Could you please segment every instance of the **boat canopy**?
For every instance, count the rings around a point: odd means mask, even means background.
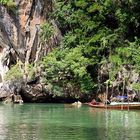
[[[127,99],[127,96],[118,96],[115,98],[122,99]]]

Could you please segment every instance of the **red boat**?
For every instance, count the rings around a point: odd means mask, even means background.
[[[111,103],[112,104],[106,104],[108,105],[101,103],[95,103],[89,102],[91,103],[85,103],[91,107],[97,108],[112,109],[128,110],[140,110],[140,103],[138,102],[131,102],[133,103],[123,102],[124,103],[118,102],[119,103],[115,102]]]

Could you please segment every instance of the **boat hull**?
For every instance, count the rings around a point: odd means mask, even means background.
[[[87,103],[87,105],[89,105],[91,107],[98,108],[109,109],[113,109],[126,110],[140,110],[140,104],[123,104],[109,105],[102,105],[104,104],[99,105],[101,104],[95,105],[91,103]]]

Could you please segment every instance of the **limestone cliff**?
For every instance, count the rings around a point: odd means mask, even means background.
[[[16,64],[18,60],[19,61],[21,61],[26,67],[26,64],[31,63],[31,62],[36,63],[41,56],[46,55],[53,45],[58,44],[56,43],[60,41],[61,35],[54,21],[52,20],[50,21],[56,30],[55,33],[50,40],[49,44],[42,45],[40,41],[39,34],[41,25],[48,20],[49,16],[48,16],[52,9],[52,1],[48,0],[15,0],[15,7],[11,8],[1,4],[0,7],[0,82],[2,82],[5,74],[8,70],[11,64]]]
[[[31,92],[27,92],[26,89],[31,89],[35,90],[33,86],[27,86],[27,88],[23,87],[19,81],[15,84],[16,83],[4,83],[4,77],[6,73],[10,68],[11,65],[15,65],[19,61],[22,65],[23,72],[26,73],[26,65],[29,63],[37,64],[36,63],[41,57],[45,55],[51,50],[53,46],[57,45],[61,39],[61,34],[54,20],[49,19],[49,14],[52,10],[52,1],[50,0],[15,0],[15,4],[14,7],[9,7],[5,5],[1,4],[0,5],[0,99],[8,97],[11,94],[19,93],[24,88],[24,92],[20,93],[22,94],[26,92],[23,96],[27,95],[31,101],[34,96],[31,90]],[[53,26],[55,30],[54,34],[53,34],[49,40],[49,42],[45,43],[42,44],[39,36],[41,28],[40,28],[43,23],[49,21]],[[43,99],[44,95],[45,94],[41,94],[42,90],[39,90],[40,95],[37,95]],[[35,101],[38,100],[37,98]]]

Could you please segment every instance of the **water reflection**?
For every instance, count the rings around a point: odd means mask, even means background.
[[[120,140],[130,140],[134,139],[135,140],[139,140],[140,134],[139,135],[140,124],[139,126],[140,121],[139,116],[140,118],[140,111],[123,111],[111,110],[97,109],[89,108],[89,112],[95,117],[93,118],[98,118],[97,120],[98,124],[96,124],[97,128],[99,125],[105,131],[100,131],[101,137],[100,139],[109,140],[115,140],[113,139]]]
[[[37,132],[36,125],[29,125],[28,121],[26,120],[28,116],[29,117],[32,118],[32,112],[31,108],[30,110],[27,109],[25,114],[29,113],[27,114],[30,114],[26,116],[26,114],[24,117],[24,111],[19,107],[11,105],[1,105],[0,108],[0,140],[15,140],[19,139],[24,140],[30,139],[34,140],[36,137]]]
[[[4,115],[4,111],[3,108],[0,108],[0,138],[2,139],[6,139],[7,130],[6,125],[3,125],[6,123]]]
[[[23,105],[16,105],[12,106],[8,105],[0,105],[0,140],[130,140],[135,139],[133,140],[138,140],[140,136],[139,132],[140,126],[139,127],[140,119],[140,111],[132,111],[132,112],[111,110],[107,111],[100,109],[95,109],[85,106],[79,108],[68,106],[61,104],[27,104]]]

